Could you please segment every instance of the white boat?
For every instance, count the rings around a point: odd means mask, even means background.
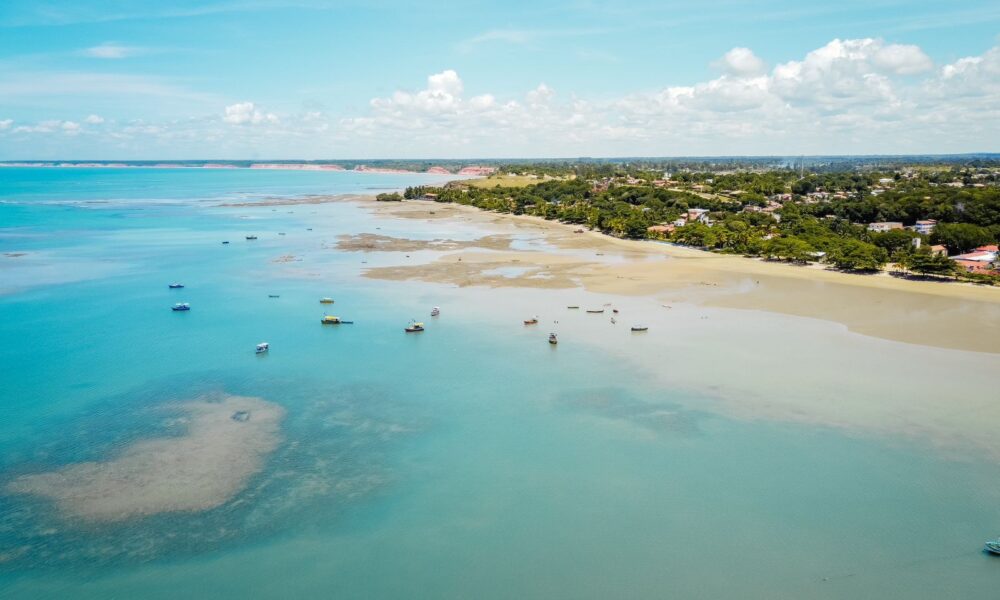
[[[440,308],[436,306],[432,308],[431,315],[433,317],[439,316],[440,312]]]
[[[176,303],[176,304],[172,306],[172,310],[175,311],[189,311],[191,306],[187,303]]]
[[[989,553],[995,555],[1000,555],[1000,538],[996,538],[998,539],[987,541],[985,544],[984,550]]]
[[[263,342],[256,345],[256,351],[255,349],[256,354],[261,354],[265,353],[269,351],[269,345],[267,342]]]
[[[548,336],[548,341],[551,345],[555,345],[558,343],[557,336],[555,333],[550,333],[549,338]]]

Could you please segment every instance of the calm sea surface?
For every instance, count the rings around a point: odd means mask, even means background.
[[[994,597],[1000,581],[1000,562],[981,553],[982,541],[1000,532],[1000,467],[976,456],[939,452],[933,444],[784,421],[727,417],[715,400],[733,378],[762,395],[835,391],[846,377],[840,345],[811,346],[808,377],[746,374],[789,369],[786,358],[743,363],[735,353],[736,329],[692,341],[675,361],[650,353],[637,361],[585,338],[586,317],[556,314],[571,298],[592,300],[582,292],[492,291],[360,278],[363,267],[417,260],[398,253],[363,254],[336,251],[337,235],[365,232],[413,238],[473,239],[487,233],[466,222],[381,220],[353,203],[222,208],[220,204],[316,194],[370,193],[444,180],[433,176],[231,170],[2,168],[0,172],[0,597],[8,598],[381,598],[720,598],[903,598]],[[168,513],[112,524],[77,523],[44,498],[2,492],[17,476],[113,457],[132,442],[175,434],[157,408],[215,391],[262,398],[285,407],[281,444],[243,491],[221,507],[198,513]],[[546,330],[519,326],[529,302],[564,319],[558,348],[545,344]],[[894,384],[866,371],[867,382],[843,388],[874,401]],[[677,365],[689,376],[676,387],[649,373]],[[853,336],[851,346],[878,356],[886,342]],[[813,345],[813,330],[791,319],[782,326]],[[426,333],[406,336],[401,329],[412,318],[428,321]],[[324,308],[356,324],[323,328]],[[925,350],[892,344],[919,365]],[[772,317],[742,314],[748,328]],[[255,343],[269,341],[269,355],[254,356]],[[181,300],[192,305],[189,314],[168,309]],[[323,295],[337,299],[333,308],[317,303]]]

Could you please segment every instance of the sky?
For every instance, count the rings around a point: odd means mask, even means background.
[[[866,154],[928,154],[1000,151],[1000,1],[842,0],[835,3],[782,0],[485,2],[288,0],[127,0],[1,0],[0,5],[0,160],[462,158]]]

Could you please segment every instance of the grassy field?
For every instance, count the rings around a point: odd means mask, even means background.
[[[503,187],[524,187],[544,181],[555,179],[549,176],[541,177],[537,177],[517,175],[495,175],[477,179],[471,179],[463,182],[470,186],[484,188],[490,188],[498,186]]]

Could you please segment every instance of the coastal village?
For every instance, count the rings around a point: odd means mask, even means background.
[[[616,237],[652,240],[797,264],[814,264],[849,272],[877,272],[1000,285],[1000,167],[987,160],[984,164],[901,165],[807,171],[803,168],[689,166],[673,169],[641,164],[535,164],[499,167],[486,178],[456,181],[441,188],[413,188],[382,200],[413,198],[472,205],[488,210],[530,215],[581,225]]]

